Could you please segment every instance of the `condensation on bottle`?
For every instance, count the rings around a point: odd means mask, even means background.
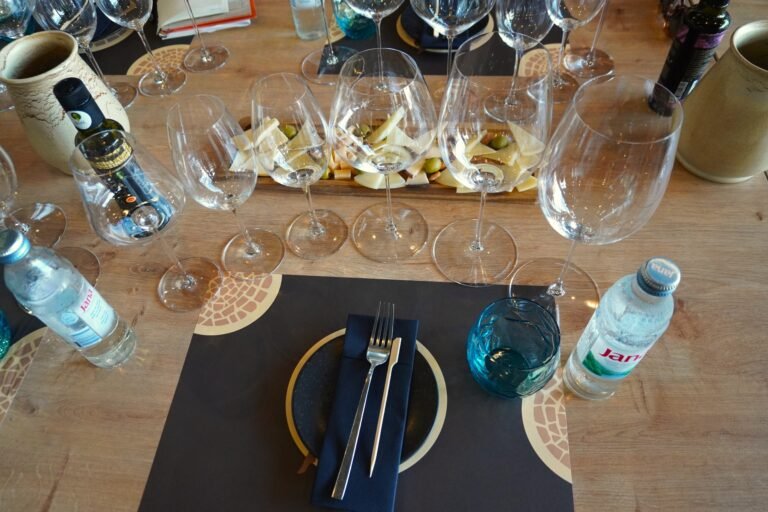
[[[672,296],[680,281],[681,275],[680,270],[674,262],[666,258],[654,257],[645,262],[636,273],[622,277],[608,289],[571,354],[565,368],[564,381],[569,390],[579,397],[592,400],[609,398],[613,395],[620,384],[632,371],[669,326],[674,310],[674,300]]]

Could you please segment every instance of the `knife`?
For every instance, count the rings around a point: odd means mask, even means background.
[[[369,475],[369,478],[372,477],[377,457],[378,449],[381,433],[390,384],[391,379],[392,369],[399,359],[399,353],[402,339],[399,337],[394,339],[389,357],[385,382],[380,408],[374,442],[372,451]]]

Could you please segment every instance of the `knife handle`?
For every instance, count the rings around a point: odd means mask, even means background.
[[[369,478],[371,478],[375,467],[380,439],[388,396],[390,386],[390,382],[393,368],[399,359],[399,353],[401,338],[396,338],[393,343],[392,350],[389,360],[386,375],[384,389],[381,402],[380,407],[371,458],[369,473]]]

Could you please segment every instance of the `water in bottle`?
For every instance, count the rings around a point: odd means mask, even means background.
[[[636,274],[627,275],[617,281],[605,294],[569,358],[565,369],[564,380],[567,387],[576,395],[588,399],[605,399],[613,395],[623,379],[627,377],[651,347],[662,335],[669,325],[674,309],[673,293],[680,281],[680,270],[671,260],[656,257],[649,260],[643,264]]]
[[[325,35],[323,17],[325,14],[323,8],[323,2],[320,0],[291,0],[291,9],[296,32],[299,38],[306,40],[315,40]]]
[[[19,303],[42,321],[65,341],[76,349],[94,365],[104,368],[116,367],[125,362],[134,353],[136,338],[132,330],[89,282],[65,259],[58,256],[52,249],[33,246],[23,234],[10,230],[2,230],[0,234],[0,264],[4,264],[4,278],[7,287]]]

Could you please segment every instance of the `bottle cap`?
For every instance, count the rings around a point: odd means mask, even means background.
[[[637,273],[637,281],[641,289],[650,295],[659,296],[664,296],[671,295],[680,283],[681,276],[681,272],[679,268],[675,263],[668,259],[660,257],[655,257],[646,261],[640,268]]]
[[[0,264],[10,264],[19,261],[29,253],[31,245],[28,239],[20,232],[8,229],[0,231]]]
[[[77,78],[72,77],[61,80],[54,86],[53,91],[54,95],[65,110],[77,110],[92,98],[91,94],[81,80]]]

